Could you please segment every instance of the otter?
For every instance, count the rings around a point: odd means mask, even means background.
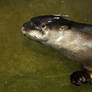
[[[83,66],[81,67],[83,68],[78,71],[73,72],[70,76],[71,83],[76,85],[79,86],[83,84],[90,83],[92,82],[92,25],[90,24],[80,23],[73,21],[70,20],[61,15],[45,15],[43,16],[39,16],[31,18],[32,19],[25,23],[24,23],[22,27],[22,33],[28,38],[32,40],[37,41],[45,45],[50,46],[60,51],[61,53],[61,55],[65,55],[68,58],[74,61],[80,62],[79,63]]]

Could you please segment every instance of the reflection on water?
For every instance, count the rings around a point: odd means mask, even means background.
[[[51,89],[54,92],[62,91],[63,92],[68,90],[70,92],[77,92],[81,91],[85,92],[89,92],[92,90],[91,85],[86,85],[88,86],[84,87],[77,88],[71,85],[69,79],[69,75],[74,71],[78,69],[79,69],[79,65],[74,62],[67,60],[61,56],[59,52],[48,47],[44,46],[32,41],[27,40],[29,39],[24,38],[20,30],[23,23],[29,20],[31,17],[41,15],[53,14],[70,15],[69,19],[81,22],[89,23],[92,24],[92,10],[91,6],[92,4],[92,0],[53,0],[25,0],[0,0],[0,80],[1,78],[0,86],[0,90],[4,89],[3,90],[2,92],[8,91],[11,92],[15,91],[16,92],[21,92],[19,91],[25,92],[26,90],[29,92],[29,91],[36,92],[50,92]]]

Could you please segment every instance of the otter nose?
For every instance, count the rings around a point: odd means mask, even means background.
[[[30,26],[30,23],[28,22],[26,23],[25,24],[24,22],[23,27],[26,28]]]
[[[29,29],[31,27],[31,23],[29,22],[23,24],[24,29]]]

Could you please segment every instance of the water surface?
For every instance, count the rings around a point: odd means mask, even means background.
[[[68,60],[62,56],[61,56],[59,52],[51,48],[29,40],[23,36],[20,30],[23,23],[27,21],[31,18],[35,16],[51,14],[69,15],[69,19],[80,22],[92,24],[92,0],[12,0],[0,0],[0,92],[52,92],[64,92],[68,91],[69,92],[91,92],[92,88],[92,85],[89,84],[81,86],[82,87],[77,87],[71,84],[70,81],[69,77],[71,73],[75,71],[80,69],[80,65],[75,62]]]

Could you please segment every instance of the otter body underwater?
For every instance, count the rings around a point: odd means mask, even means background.
[[[24,35],[30,39],[37,41],[38,41],[43,44],[50,46],[57,49],[61,52],[61,56],[62,54],[64,55],[70,59],[76,61],[77,61],[82,65],[83,69],[79,71],[77,71],[71,74],[71,82],[74,84],[79,86],[79,85],[87,83],[91,83],[92,79],[92,26],[91,24],[87,24],[79,23],[69,20],[65,19],[63,16],[57,15],[47,15],[43,16],[40,16],[34,17],[29,21],[24,24],[23,24],[22,28],[22,32]]]

